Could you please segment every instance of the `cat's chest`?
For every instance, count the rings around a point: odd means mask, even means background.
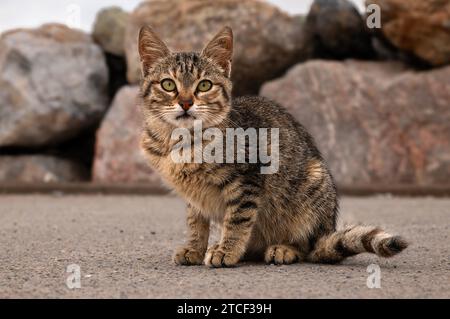
[[[215,220],[220,221],[223,217],[225,210],[225,203],[219,185],[222,178],[226,175],[226,171],[219,170],[215,169],[217,164],[205,163],[196,163],[192,160],[186,163],[178,161],[173,156],[171,151],[173,146],[168,143],[157,143],[146,135],[143,135],[142,145],[153,168],[157,170],[160,174],[177,192],[181,196],[192,205],[196,207],[209,217]],[[193,156],[195,148],[191,154],[191,159],[195,159]]]
[[[173,186],[175,190],[191,204],[200,210],[208,217],[217,221],[221,221],[225,212],[225,207],[226,207],[221,190],[214,182],[214,177],[207,173],[206,164],[197,164],[193,163],[185,164],[173,163],[173,161],[167,160],[160,164],[161,173],[169,183]]]

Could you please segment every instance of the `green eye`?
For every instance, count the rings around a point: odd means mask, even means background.
[[[210,90],[212,87],[212,82],[208,80],[202,80],[198,85],[197,90],[201,92],[205,92]]]
[[[176,85],[174,81],[170,79],[164,79],[161,83],[162,88],[167,91],[170,92],[174,91],[176,89]]]

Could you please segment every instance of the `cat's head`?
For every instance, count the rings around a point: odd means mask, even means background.
[[[232,86],[230,78],[233,47],[233,37],[232,30],[228,27],[223,28],[205,47],[201,53],[191,52],[172,53],[151,28],[146,26],[141,29],[139,36],[139,52],[141,60],[143,78],[141,91],[144,102],[144,111],[148,120],[153,124],[159,123],[176,127],[192,128],[194,120],[201,120],[204,127],[215,126],[222,122],[227,116],[231,108],[231,92]]]

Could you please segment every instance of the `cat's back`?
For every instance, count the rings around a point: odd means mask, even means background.
[[[290,124],[294,122],[293,118],[287,113],[285,109],[271,100],[260,96],[244,96],[233,99],[232,105],[232,111],[230,115],[234,123],[239,123],[243,128],[248,127],[264,127],[268,128],[274,124]]]
[[[264,216],[272,216],[266,220],[268,226],[274,223],[282,224],[287,220],[294,224],[303,225],[308,223],[307,219],[320,219],[323,214],[328,214],[326,218],[330,219],[330,224],[326,225],[324,229],[330,230],[334,229],[335,216],[337,215],[337,195],[333,179],[324,160],[314,142],[313,138],[307,131],[286,109],[269,99],[258,96],[248,96],[235,99],[233,104],[231,117],[232,122],[244,128],[266,128],[270,130],[275,128],[279,129],[278,153],[279,167],[276,173],[264,175],[264,206],[268,213]],[[306,214],[299,215],[298,212],[305,212],[302,208],[308,207],[313,216]],[[283,206],[283,214],[273,214],[278,211],[277,207]],[[290,230],[292,225],[286,224],[285,228]],[[323,207],[325,201],[327,208]],[[292,217],[285,218],[288,215]]]
[[[312,137],[301,123],[296,120],[284,107],[269,99],[261,96],[244,96],[233,99],[232,110],[230,114],[231,123],[244,129],[251,128],[268,128],[266,129],[278,128],[280,133],[280,147],[287,151],[289,150],[295,153],[302,153],[306,155],[321,158],[320,152],[318,150]]]

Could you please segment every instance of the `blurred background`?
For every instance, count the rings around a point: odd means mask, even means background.
[[[82,0],[77,1],[69,0],[45,0],[37,2],[32,0],[3,0],[0,13],[0,31],[4,31],[12,28],[23,27],[36,27],[49,21],[63,23],[68,23],[69,16],[74,7],[79,6],[82,10],[79,21],[79,27],[85,31],[91,32],[96,15],[100,10],[110,6],[118,6],[127,11],[131,11],[138,6],[141,0],[96,0],[98,1]],[[269,0],[269,2],[290,14],[303,14],[307,13],[313,0]],[[360,10],[364,10],[364,0],[351,0]]]
[[[67,1],[3,0],[0,5],[0,188],[73,184],[110,186],[141,185],[156,191],[165,191],[165,187],[157,175],[147,165],[139,147],[141,120],[138,106],[139,62],[137,51],[137,35],[141,25],[150,24],[173,50],[199,50],[224,24],[233,27],[236,39],[233,70],[234,96],[258,94],[271,98],[288,109],[313,135],[341,189],[375,189],[380,191],[406,187],[425,189],[450,188],[450,0],[323,0],[307,1],[293,0],[249,1],[233,0],[208,1],[192,0],[142,1],[135,0]]]

